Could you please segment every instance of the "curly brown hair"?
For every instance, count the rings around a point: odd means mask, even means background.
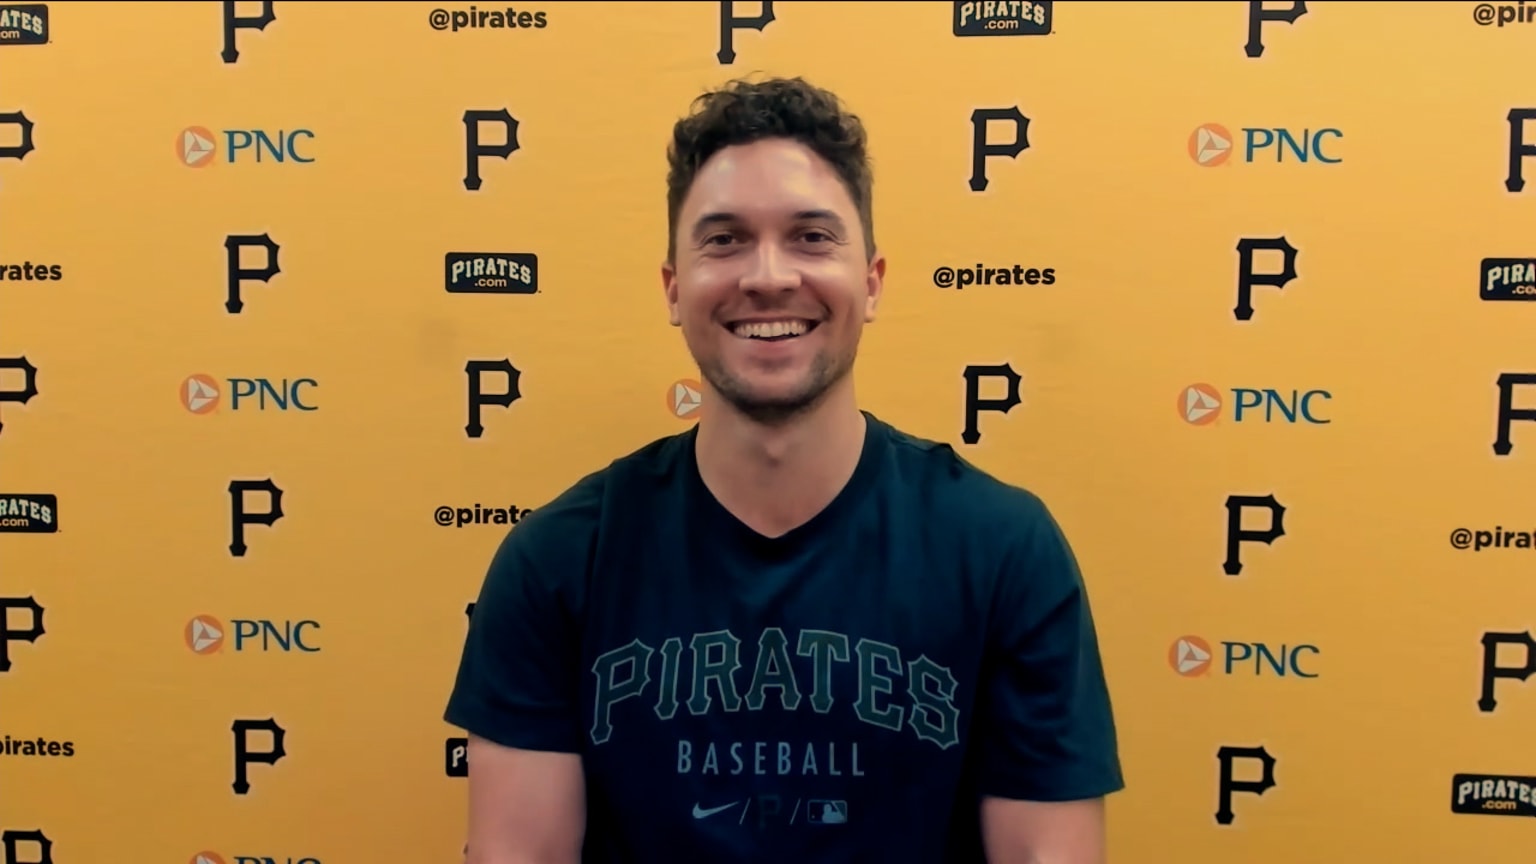
[[[846,109],[838,95],[810,84],[800,77],[751,81],[738,78],[693,99],[690,115],[676,122],[668,149],[668,260],[674,260],[678,215],[700,167],[720,149],[768,138],[787,138],[796,140],[823,158],[835,169],[854,202],[864,232],[866,257],[872,260],[875,254],[872,209],[873,177],[868,155],[868,136],[860,118]]]

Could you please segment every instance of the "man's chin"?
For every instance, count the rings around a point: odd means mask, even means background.
[[[825,362],[825,358],[815,358],[808,362],[798,362],[768,367],[751,364],[741,365],[718,363],[700,364],[701,374],[721,400],[740,413],[751,417],[786,419],[815,407],[836,384],[851,371],[851,363],[837,364]]]
[[[720,398],[738,412],[761,422],[780,422],[812,408],[818,403],[828,388],[810,376],[800,375],[788,380],[763,380],[749,375],[721,380],[711,379],[711,384]]]

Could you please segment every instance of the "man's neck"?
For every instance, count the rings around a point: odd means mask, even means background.
[[[768,537],[777,537],[809,521],[831,503],[853,475],[862,454],[867,421],[849,392],[833,394],[810,412],[783,426],[766,428],[729,409],[707,411],[699,422],[696,449],[699,471],[706,486],[729,512],[753,530]]]

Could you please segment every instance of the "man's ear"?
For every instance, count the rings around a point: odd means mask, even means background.
[[[875,257],[870,264],[866,277],[866,303],[865,320],[867,324],[875,321],[878,304],[883,295],[885,275],[887,263],[884,255],[877,252]]]
[[[664,296],[669,310],[669,323],[673,326],[680,326],[680,316],[678,311],[676,269],[672,261],[664,261],[661,266],[661,273]]]

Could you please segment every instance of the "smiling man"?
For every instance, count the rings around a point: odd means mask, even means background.
[[[797,79],[732,83],[702,97],[675,127],[669,152],[668,249],[660,273],[666,308],[699,368],[705,392],[695,428],[648,444],[585,476],[506,535],[485,575],[444,719],[469,735],[468,861],[473,864],[715,864],[791,861],[801,864],[1099,864],[1106,860],[1104,798],[1123,786],[1111,703],[1084,581],[1068,541],[1039,497],[971,466],[948,446],[906,434],[858,405],[852,373],[864,327],[875,320],[888,266],[874,238],[866,132],[834,95]]]

